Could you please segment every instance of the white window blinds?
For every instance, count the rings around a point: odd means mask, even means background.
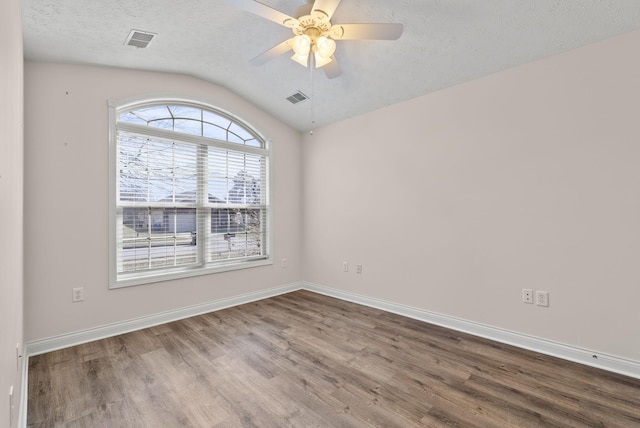
[[[118,286],[182,276],[253,266],[256,262],[269,260],[269,209],[268,184],[269,152],[259,135],[243,124],[215,111],[191,105],[173,104],[158,104],[129,108],[116,112],[115,128],[114,181],[115,192],[113,228],[115,233],[113,286]]]

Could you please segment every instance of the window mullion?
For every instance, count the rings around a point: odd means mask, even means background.
[[[147,267],[148,265],[148,270],[152,268],[153,253],[152,238],[152,224],[151,211],[151,207],[147,207],[147,231],[148,237],[147,239],[148,245],[147,249],[149,253],[148,262]]]
[[[210,259],[210,244],[209,242],[211,234],[211,208],[209,207],[208,188],[208,147],[205,145],[199,145],[197,155],[197,210],[196,214],[197,220],[197,243],[198,259],[204,266]]]
[[[124,248],[123,242],[124,234],[123,228],[118,227],[123,224],[123,208],[116,207],[115,211],[116,215],[116,252],[116,266],[117,272],[121,272],[123,269],[123,257],[122,252]]]
[[[151,202],[151,195],[150,191],[151,187],[151,171],[150,166],[151,148],[149,143],[150,139],[147,137],[146,152],[147,150],[146,159],[145,169],[146,175],[146,187],[145,191],[147,204]]]

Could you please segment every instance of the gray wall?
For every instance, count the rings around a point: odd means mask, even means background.
[[[16,362],[16,344],[22,352],[23,342],[23,58],[21,16],[21,2],[17,0],[9,0],[3,2],[0,17],[0,129],[2,133],[0,140],[0,419],[2,426],[9,421],[10,409],[8,395],[10,388],[14,387],[13,427],[16,423],[21,389],[21,369]]]
[[[26,300],[25,335],[31,341],[178,309],[299,281],[302,275],[300,194],[301,188],[301,149],[298,133],[222,87],[186,76],[96,67],[27,62],[25,66],[25,189],[25,243],[28,256],[25,262]],[[108,290],[108,100],[129,98],[146,94],[182,96],[205,100],[244,119],[273,142],[273,249],[274,265],[112,290]],[[85,301],[72,304],[71,289],[84,286]],[[279,260],[288,258],[287,269],[282,269]]]
[[[304,137],[304,229],[305,279],[309,282],[630,359],[640,362],[640,342],[638,338],[640,290],[640,122],[637,115],[640,96],[640,32],[635,32],[334,124]],[[549,291],[550,307],[546,308],[521,303],[521,288]],[[351,262],[351,272],[342,272],[342,261]],[[355,274],[355,264],[363,264],[363,274]]]

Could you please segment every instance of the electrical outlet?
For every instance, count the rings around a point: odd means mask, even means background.
[[[522,302],[524,303],[533,304],[533,290],[531,289],[522,289]]]
[[[356,269],[357,267],[357,274],[362,274],[362,264],[357,264]]]
[[[344,261],[346,262],[343,262],[343,272],[347,272],[349,271],[349,267],[348,262]]]
[[[549,293],[546,291],[536,291],[536,305],[541,306],[548,307],[549,305]]]
[[[79,287],[77,288],[73,288],[72,293],[72,302],[79,302],[84,300],[83,287]]]
[[[281,261],[281,266],[283,269],[287,267],[287,259],[285,258],[284,257]]]

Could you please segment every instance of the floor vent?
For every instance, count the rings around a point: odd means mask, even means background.
[[[154,33],[147,32],[136,30],[131,30],[131,31],[126,39],[124,44],[129,46],[133,46],[139,48],[146,48],[156,34]]]
[[[299,91],[288,97],[287,96],[287,100],[291,102],[292,104],[296,104],[309,98],[305,94],[300,91]]]

